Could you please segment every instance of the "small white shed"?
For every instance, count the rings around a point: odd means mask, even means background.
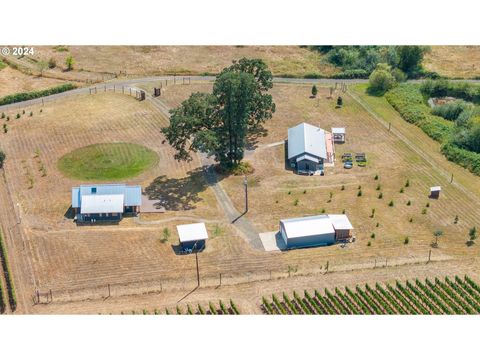
[[[183,250],[200,250],[204,249],[206,245],[206,241],[208,238],[208,234],[204,223],[196,223],[192,224],[177,225],[177,230],[179,237],[180,244]]]
[[[430,187],[430,198],[434,199],[438,199],[441,191],[441,186],[432,186],[434,187]]]
[[[333,139],[335,143],[344,143],[345,141],[345,128],[341,127],[333,127],[332,129]]]

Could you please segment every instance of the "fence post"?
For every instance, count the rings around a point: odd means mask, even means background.
[[[428,260],[428,264],[431,260],[431,248],[429,251]]]
[[[51,288],[50,291],[50,302],[53,302],[53,296]]]

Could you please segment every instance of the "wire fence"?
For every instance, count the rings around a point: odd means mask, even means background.
[[[35,289],[31,296],[33,304],[65,303],[88,300],[103,300],[115,297],[149,294],[159,294],[165,291],[185,291],[185,297],[198,289],[217,288],[224,286],[232,286],[260,282],[312,276],[327,276],[331,274],[378,268],[391,268],[399,266],[425,264],[450,260],[450,257],[439,254],[432,254],[430,249],[424,256],[389,258],[374,257],[359,263],[351,264],[337,264],[328,261],[317,267],[309,267],[303,270],[296,267],[290,266],[285,269],[280,269],[244,272],[219,272],[215,274],[204,275],[200,265],[199,280],[195,271],[189,271],[174,278],[159,278],[143,281],[126,283],[118,282],[107,283],[86,288],[76,288],[66,289],[45,287],[40,289]]]

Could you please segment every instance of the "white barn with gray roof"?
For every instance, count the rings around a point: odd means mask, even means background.
[[[299,172],[315,172],[319,170],[323,170],[324,161],[328,160],[326,141],[326,135],[324,130],[315,126],[306,123],[302,123],[294,127],[288,129],[288,160],[291,166]]]
[[[329,245],[333,244],[337,241],[346,240],[352,237],[352,233],[353,227],[348,218],[345,214],[323,214],[321,215],[287,219],[280,220],[280,234],[287,248],[299,248],[321,246]]]

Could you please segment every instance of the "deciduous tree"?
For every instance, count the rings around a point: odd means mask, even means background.
[[[248,59],[244,58],[225,69],[216,77],[212,94],[204,93],[194,93],[177,108],[171,110],[170,126],[161,129],[169,142],[177,151],[175,157],[180,160],[191,160],[190,151],[203,152],[209,156],[213,156],[223,167],[231,167],[239,164],[243,157],[247,135],[260,127],[266,120],[271,118],[275,110],[275,105],[271,96],[266,93],[273,85],[271,73],[263,61],[258,59]]]

